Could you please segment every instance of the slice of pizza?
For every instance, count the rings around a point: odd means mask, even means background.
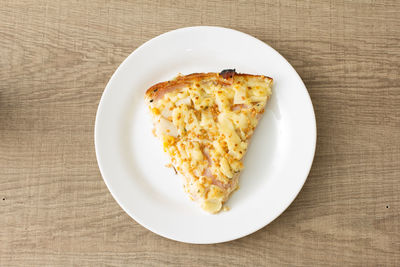
[[[216,213],[220,211],[224,203],[233,191],[238,188],[238,179],[243,166],[242,160],[247,150],[250,139],[264,110],[267,101],[271,95],[272,78],[260,75],[240,74],[232,70],[225,70],[220,73],[196,73],[184,76],[178,76],[173,80],[156,84],[147,90],[145,97],[152,115],[154,126],[153,132],[162,142],[164,151],[169,155],[172,167],[183,177],[185,190],[191,199],[198,202],[205,211],[212,213]]]

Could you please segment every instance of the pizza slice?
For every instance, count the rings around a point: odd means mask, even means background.
[[[271,95],[272,78],[259,75],[239,74],[232,70],[225,70],[220,73],[196,73],[184,76],[178,76],[173,80],[159,83],[148,89],[145,95],[154,124],[154,134],[161,139],[164,151],[169,155],[172,167],[183,177],[185,190],[191,199],[198,202],[205,211],[212,213],[216,213],[220,211],[224,203],[233,191],[238,188],[238,179],[243,166],[242,160],[246,152],[251,137],[263,112],[268,99]]]

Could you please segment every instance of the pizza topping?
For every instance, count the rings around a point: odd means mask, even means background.
[[[233,79],[234,75],[236,74],[235,69],[228,69],[221,71],[219,75],[225,79],[227,80],[232,79]]]
[[[218,199],[208,199],[203,202],[202,203],[201,207],[206,211],[211,213],[215,213],[219,211],[222,207],[222,201]]]
[[[211,147],[210,152],[212,163],[211,172],[222,181],[233,177],[233,174],[239,172],[243,166],[240,162],[247,150],[247,139],[258,122],[255,116],[265,105],[266,101],[270,94],[269,80],[265,78],[250,83],[253,90],[249,91],[248,81],[236,75],[232,86],[217,85],[209,81],[191,84],[185,84],[181,87],[174,85],[175,89],[179,87],[180,91],[174,90],[166,93],[156,102],[150,105],[153,115],[159,116],[157,131],[157,136],[166,135],[180,138],[179,152],[172,155],[176,162],[181,163],[187,158],[191,157],[191,163],[185,171],[193,174],[193,166],[204,164],[205,159],[200,145]],[[225,79],[234,78],[230,70],[219,74]]]
[[[162,116],[160,116],[156,128],[156,132],[157,136],[163,136],[163,135],[176,137],[178,136],[178,132],[176,128],[173,123],[169,121]]]

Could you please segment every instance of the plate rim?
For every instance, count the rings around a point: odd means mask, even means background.
[[[307,180],[312,167],[315,156],[317,141],[317,129],[315,112],[311,97],[303,81],[298,73],[285,57],[282,56],[279,52],[263,41],[251,35],[234,29],[217,26],[193,26],[189,27],[184,27],[168,31],[154,37],[146,41],[131,52],[121,63],[115,70],[106,85],[101,96],[96,113],[94,132],[94,140],[96,159],[102,178],[112,196],[119,206],[123,209],[125,213],[139,224],[150,231],[158,235],[168,239],[184,243],[199,244],[210,244],[223,243],[242,238],[260,230],[275,220],[285,212],[298,196]],[[310,158],[306,161],[307,166],[304,178],[301,174],[302,180],[301,185],[295,194],[288,200],[283,209],[279,212],[270,220],[266,220],[260,225],[243,232],[238,235],[231,234],[230,238],[226,238],[218,241],[202,242],[204,241],[198,242],[191,240],[182,240],[166,234],[157,230],[145,223],[139,218],[133,214],[131,214],[125,206],[121,202],[115,191],[113,191],[112,187],[105,177],[103,168],[100,161],[98,137],[99,133],[98,126],[100,118],[99,114],[100,114],[105,101],[105,97],[111,89],[111,85],[120,71],[128,63],[129,59],[146,47],[152,44],[152,42],[172,33],[180,31],[185,31],[198,30],[196,29],[213,30],[220,30],[240,34],[266,46],[274,53],[275,53],[293,70],[298,81],[302,85],[307,97],[308,103],[311,108],[312,119],[310,118],[314,126],[313,128],[309,127],[314,138],[313,147],[309,150],[312,151]]]

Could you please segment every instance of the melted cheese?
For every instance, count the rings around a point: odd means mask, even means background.
[[[219,211],[227,197],[226,190],[216,185],[211,185],[210,180],[220,181],[217,184],[226,184],[237,173],[243,169],[242,159],[247,149],[248,141],[258,123],[258,115],[262,113],[268,98],[271,94],[272,80],[260,76],[235,76],[232,85],[223,85],[210,81],[199,81],[175,91],[167,93],[160,99],[148,105],[155,121],[157,136],[162,139],[165,152],[169,154],[172,163],[180,173],[190,178],[190,184],[185,186],[186,190],[197,198],[201,199],[203,209],[212,213]],[[204,177],[205,173],[208,173],[208,178]]]

